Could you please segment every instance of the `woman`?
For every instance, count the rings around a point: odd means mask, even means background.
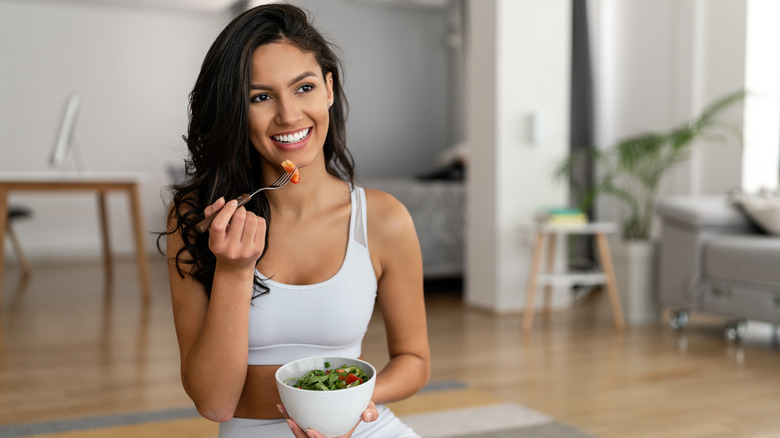
[[[182,384],[203,417],[220,423],[220,437],[275,436],[321,437],[314,430],[302,431],[285,413],[275,386],[274,373],[281,364],[298,358],[317,355],[360,357],[363,337],[376,301],[386,326],[390,360],[378,374],[372,401],[362,415],[362,420],[346,437],[418,437],[382,404],[409,397],[425,385],[429,377],[430,358],[423,300],[421,255],[413,223],[404,206],[388,194],[356,187],[352,159],[345,145],[346,103],[340,81],[339,61],[330,46],[311,25],[303,11],[291,5],[272,4],[251,9],[234,19],[220,34],[208,52],[190,98],[190,122],[186,139],[190,155],[187,161],[188,181],[175,187],[168,216],[167,251],[175,326],[180,349]],[[261,193],[239,208],[233,198],[269,184],[281,175],[284,160],[291,160],[299,167],[301,182]],[[200,233],[194,228],[202,216],[218,212],[208,231]]]

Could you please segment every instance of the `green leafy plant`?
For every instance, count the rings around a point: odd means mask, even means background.
[[[556,180],[569,180],[583,160],[592,160],[595,173],[594,180],[590,186],[583,189],[584,185],[577,181],[572,181],[574,188],[582,191],[580,209],[586,212],[598,196],[605,195],[617,201],[622,207],[623,217],[621,221],[622,235],[625,239],[648,239],[660,183],[663,177],[678,164],[688,159],[692,147],[700,140],[716,141],[721,142],[725,140],[724,133],[728,133],[740,141],[739,129],[721,119],[725,110],[742,101],[747,93],[740,91],[723,96],[707,106],[695,120],[685,123],[666,132],[654,132],[642,133],[619,141],[614,147],[603,150],[593,147],[583,148],[560,163],[554,174]]]

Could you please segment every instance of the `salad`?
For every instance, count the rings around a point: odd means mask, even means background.
[[[353,366],[343,365],[337,368],[331,369],[330,362],[325,362],[324,366],[324,370],[317,369],[313,370],[298,378],[294,377],[286,380],[285,383],[289,385],[300,389],[326,391],[348,388],[359,385],[368,380],[367,374],[358,366]],[[289,382],[296,381],[293,383]]]

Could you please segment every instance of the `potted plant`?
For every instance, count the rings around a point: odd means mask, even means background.
[[[557,180],[571,181],[574,190],[581,189],[581,210],[588,211],[598,196],[605,196],[617,202],[622,245],[614,251],[616,276],[627,313],[626,318],[629,323],[645,323],[658,318],[658,309],[654,304],[655,250],[650,233],[660,184],[664,176],[678,164],[688,159],[691,149],[701,140],[724,141],[723,133],[730,133],[739,141],[739,130],[724,121],[721,115],[729,108],[742,101],[746,93],[739,91],[721,97],[706,107],[696,119],[664,132],[650,132],[638,134],[619,141],[614,147],[603,149],[592,147],[584,148],[562,161],[556,169],[554,175]],[[584,160],[592,160],[594,171],[594,179],[589,186],[571,178]]]

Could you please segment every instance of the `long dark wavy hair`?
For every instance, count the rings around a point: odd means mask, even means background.
[[[324,156],[328,173],[351,183],[355,182],[354,161],[346,146],[345,129],[348,106],[341,84],[341,64],[334,47],[313,26],[303,10],[289,4],[269,4],[253,8],[234,18],[218,36],[205,56],[200,73],[189,97],[189,127],[184,139],[190,154],[185,160],[186,179],[169,187],[172,198],[168,216],[169,229],[158,236],[158,246],[165,235],[179,233],[184,243],[175,256],[176,269],[183,278],[186,272],[201,283],[210,298],[216,260],[208,245],[208,233],[198,233],[195,226],[203,216],[203,209],[222,196],[231,199],[260,187],[264,180],[260,155],[250,141],[248,133],[249,90],[253,53],[258,46],[278,42],[290,43],[304,52],[313,54],[322,70],[323,79],[328,72],[332,74],[334,101],[329,111],[329,126],[324,145]],[[263,192],[244,206],[265,219],[269,230],[271,225],[270,207]],[[255,283],[264,294],[268,289],[256,275]],[[266,231],[266,250],[268,242],[268,231]]]

